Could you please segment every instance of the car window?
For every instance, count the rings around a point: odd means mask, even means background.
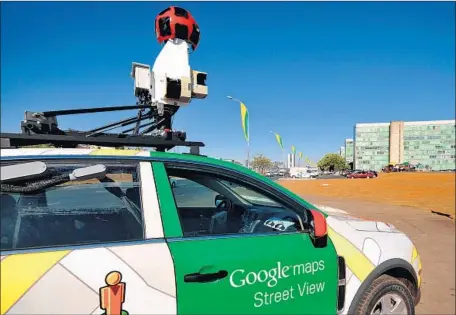
[[[29,179],[27,183],[16,182],[7,184],[2,183],[1,206],[1,250],[36,248],[70,245],[91,244],[118,241],[143,239],[143,226],[138,173],[138,165],[134,163],[116,164],[101,163],[106,167],[106,175],[100,179],[68,180],[55,185],[51,185],[44,189],[27,192],[18,191],[17,187],[28,186],[39,186],[42,181],[64,176],[71,173],[75,170],[95,165],[94,163],[87,163],[79,162],[70,164],[46,162],[47,169],[49,174],[44,178]]]
[[[227,180],[220,180],[220,182],[224,184],[235,193],[239,196],[253,205],[263,206],[282,207],[279,203],[252,189],[247,187],[244,185]]]
[[[275,233],[296,231],[301,230],[300,217],[282,202],[268,192],[243,181],[213,174],[208,172],[190,171],[171,167],[167,170],[180,221],[184,236],[202,236],[209,235]]]
[[[177,208],[194,207],[213,207],[215,196],[219,193],[209,188],[189,179],[175,176],[170,176],[170,180],[173,190],[174,197]]]

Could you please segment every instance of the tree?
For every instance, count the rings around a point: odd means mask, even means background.
[[[327,153],[317,164],[317,166],[321,169],[326,171],[327,170],[333,171],[336,170],[342,170],[347,168],[346,162],[344,158],[338,154],[332,153]]]
[[[259,172],[259,173],[264,174],[266,170],[270,169],[273,165],[273,164],[272,160],[265,156],[261,154],[259,154],[254,157],[251,163],[251,167]]]

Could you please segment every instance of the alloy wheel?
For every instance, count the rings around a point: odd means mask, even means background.
[[[402,314],[407,315],[407,308],[406,304],[402,298],[398,294],[394,293],[389,293],[382,296],[375,304],[371,312],[371,315],[398,314]]]

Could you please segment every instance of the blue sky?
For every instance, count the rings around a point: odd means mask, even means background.
[[[250,112],[251,154],[263,153],[275,159],[281,159],[281,152],[269,130],[280,132],[287,152],[292,145],[315,161],[325,153],[337,151],[347,137],[352,137],[354,124],[358,122],[387,122],[391,120],[414,120],[455,119],[455,4],[451,2],[331,2],[265,2],[261,3],[215,2],[175,2],[193,14],[201,29],[201,44],[191,57],[191,67],[208,73],[209,96],[206,100],[193,102],[176,115],[174,127],[188,131],[189,140],[205,142],[204,154],[243,160],[246,154],[246,146],[241,127],[239,106],[224,96],[232,95],[244,101]],[[1,131],[18,131],[24,110],[40,111],[69,108],[134,104],[133,81],[129,76],[132,61],[152,64],[160,48],[154,36],[154,21],[156,14],[170,4],[157,2],[51,2],[43,3],[21,2],[2,2],[1,15]],[[62,117],[59,122],[63,128],[86,129],[121,118],[125,113],[118,113]]]

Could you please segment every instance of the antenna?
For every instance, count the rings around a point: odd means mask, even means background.
[[[21,123],[21,133],[1,133],[1,148],[7,148],[28,145],[50,143],[60,147],[75,147],[82,144],[116,147],[123,146],[152,147],[159,151],[169,150],[177,146],[186,146],[191,147],[191,152],[198,154],[199,148],[205,145],[201,142],[186,142],[186,132],[173,130],[172,125],[172,119],[180,107],[188,105],[194,99],[205,99],[208,94],[208,88],[206,84],[207,73],[202,72],[191,69],[189,62],[189,49],[195,51],[198,46],[200,38],[200,30],[193,16],[186,10],[180,7],[170,6],[159,13],[155,20],[155,32],[158,42],[164,45],[156,59],[152,69],[149,65],[133,62],[131,74],[134,81],[134,94],[136,98],[136,105],[131,105],[34,112],[26,111],[24,119]],[[126,110],[138,110],[136,115],[86,131],[60,129],[57,120],[57,116],[108,112]],[[110,130],[124,128],[118,133],[108,133]]]

